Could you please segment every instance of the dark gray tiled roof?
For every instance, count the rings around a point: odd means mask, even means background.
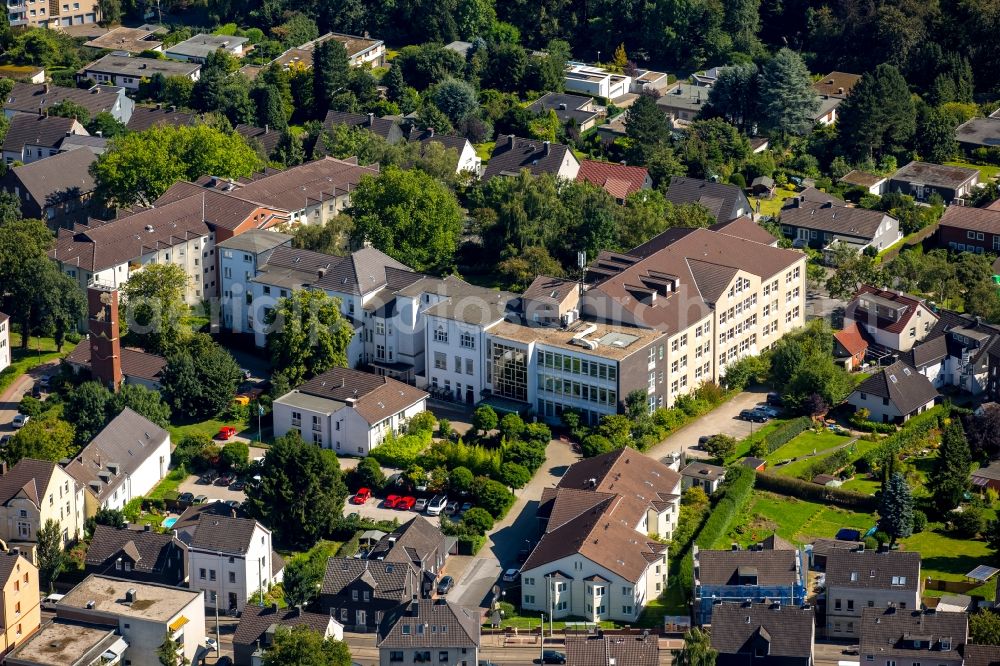
[[[860,653],[864,662],[864,655],[876,655],[880,658],[904,658],[935,663],[942,659],[962,660],[960,651],[967,641],[968,619],[967,613],[871,608],[863,608],[860,626]],[[923,647],[917,648],[913,643],[919,639]],[[949,650],[944,650],[944,645],[950,642]]]
[[[255,529],[258,525],[257,521],[249,518],[237,518],[229,516],[202,514],[199,518],[190,546],[192,548],[234,554],[244,554],[248,552]]]
[[[443,549],[444,543],[444,536],[440,529],[425,518],[418,515],[381,540],[372,550],[369,556],[372,559],[380,559],[387,562],[413,563],[417,566],[437,550]]]
[[[127,406],[113,419],[65,466],[65,470],[75,479],[95,493],[99,502],[103,501],[153,455],[164,441],[169,441],[169,433]]]
[[[23,458],[16,464],[7,473],[0,477],[0,504],[6,504],[23,490],[25,496],[35,504],[40,507],[40,498],[44,496],[56,464],[54,462]]]
[[[725,222],[751,212],[751,207],[743,191],[737,185],[718,183],[688,177],[674,176],[671,180],[666,196],[669,201],[676,204],[699,203],[706,207],[716,218],[718,222]]]
[[[379,649],[394,648],[478,647],[480,640],[480,625],[481,617],[478,609],[468,609],[443,599],[421,599],[415,604],[409,604],[388,615],[379,629],[378,644]]]
[[[920,554],[916,552],[900,551],[877,552],[872,550],[858,551],[836,549],[829,552],[826,568],[826,583],[828,588],[848,588],[918,590],[920,585]],[[905,583],[893,585],[893,578],[905,577]]]
[[[556,143],[547,144],[540,140],[519,138],[512,135],[499,135],[483,176],[484,181],[499,175],[517,175],[525,168],[535,175],[546,174],[557,175],[569,148],[564,145]]]
[[[723,603],[712,607],[711,643],[713,648],[724,654],[752,653],[752,645],[759,636],[769,643],[768,657],[785,657],[808,658],[812,655],[815,629],[815,614],[812,608],[805,609],[795,606],[783,606],[776,604]]]
[[[861,208],[835,205],[829,202],[819,204],[806,202],[783,209],[780,218],[782,224],[803,228],[870,239],[876,236],[884,219],[888,217],[885,213]]]
[[[92,116],[102,112],[110,112],[123,96],[124,88],[119,87],[98,85],[90,89],[85,89],[47,84],[15,83],[3,106],[4,109],[23,113],[36,114],[64,101],[72,102],[86,108]]]
[[[713,465],[702,462],[696,461],[689,464],[680,471],[680,475],[694,478],[713,481],[718,480],[724,477],[726,472],[726,468],[721,466]]]
[[[791,586],[797,582],[796,562],[798,555],[797,551],[779,550],[700,550],[696,561],[698,581],[703,585],[738,585],[740,568],[751,568],[756,570],[757,582],[759,586]]]
[[[604,635],[572,633],[566,635],[565,650],[568,664],[584,666],[597,666],[612,663],[624,666],[658,666],[660,655],[658,640],[655,635]]]
[[[170,534],[162,534],[154,531],[136,530],[125,527],[120,528],[104,525],[97,525],[85,558],[86,565],[95,567],[106,566],[114,566],[114,561],[124,549],[128,549],[135,570],[153,574],[162,572],[167,566],[169,559],[183,553],[185,545]]]
[[[932,401],[938,396],[938,392],[929,379],[903,361],[897,362],[875,373],[858,385],[857,391],[876,396],[889,399],[903,415],[909,414],[918,408]]]
[[[199,117],[195,114],[169,108],[155,107],[144,107],[136,106],[126,126],[129,131],[136,132],[144,131],[156,126],[187,126],[194,125]]]
[[[981,645],[969,644],[965,646],[964,655],[964,666],[1000,666],[1000,646],[990,645]]]
[[[247,604],[241,616],[233,637],[233,643],[243,645],[253,645],[262,638],[272,625],[283,627],[305,626],[322,634],[325,633],[331,619],[329,615],[304,611],[297,608],[279,608],[270,605],[262,608],[256,605]]]
[[[42,207],[68,199],[76,198],[93,192],[96,183],[88,168],[96,161],[97,155],[89,150],[73,150],[13,168],[11,174],[31,197]]]
[[[346,112],[328,111],[324,121],[324,126],[329,129],[336,125],[346,125],[350,127],[359,127],[367,129],[391,143],[399,140],[402,136],[402,132],[399,126],[395,121],[378,117],[373,114],[359,114]]]
[[[374,599],[379,599],[402,602],[408,599],[413,585],[414,571],[409,564],[340,557],[330,557],[327,562],[326,569],[321,589],[323,595],[337,596],[343,594],[346,588],[356,580],[363,577],[365,581],[373,590],[372,595]]]
[[[263,128],[245,124],[239,124],[235,127],[235,131],[243,137],[249,143],[253,141],[259,141],[263,148],[265,154],[269,156],[273,153],[281,137],[281,132],[273,128]]]
[[[56,149],[63,139],[72,131],[77,121],[72,118],[66,118],[54,116],[35,116],[27,114],[16,114],[10,121],[10,125],[3,143],[3,151],[19,152],[27,145],[33,145]]]

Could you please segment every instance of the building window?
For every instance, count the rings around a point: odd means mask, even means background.
[[[460,346],[467,349],[475,349],[475,338],[473,334],[468,332],[462,332],[460,335]]]
[[[229,583],[234,584],[236,583],[236,576],[235,572],[229,572],[228,576],[229,578]]]
[[[434,337],[435,342],[448,343],[448,334],[447,330],[441,327],[439,327],[435,330]]]

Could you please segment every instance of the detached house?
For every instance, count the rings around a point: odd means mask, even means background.
[[[412,127],[407,138],[409,142],[421,142],[424,146],[434,143],[440,144],[447,150],[453,150],[457,153],[458,159],[456,167],[456,174],[466,172],[470,174],[478,175],[481,168],[482,161],[469,140],[464,137],[437,133],[431,127],[422,131]]]
[[[845,309],[844,328],[848,328],[852,323],[856,323],[868,340],[887,350],[900,351],[907,351],[927,336],[938,321],[938,315],[931,311],[923,300],[898,291],[863,285]]]
[[[780,214],[781,230],[786,237],[793,238],[796,246],[806,246],[823,249],[825,254],[832,252],[837,246],[845,245],[860,253],[870,247],[880,252],[902,238],[898,221],[882,212],[846,206],[832,197],[821,203],[809,202],[800,197],[793,197]]]
[[[624,204],[628,196],[643,189],[651,189],[652,181],[646,168],[622,164],[589,160],[582,160],[576,180],[580,182],[586,181],[605,190],[620,204]]]
[[[248,605],[241,616],[233,636],[234,664],[238,666],[259,666],[266,651],[272,646],[277,629],[286,628],[305,627],[320,634],[324,638],[343,640],[343,626],[329,615],[305,611],[296,607],[280,609],[274,604],[263,607]]]
[[[681,482],[680,475],[663,464],[626,448],[581,461],[569,467],[556,489],[544,489],[538,516],[545,521],[544,533],[521,568],[521,608],[553,613],[555,619],[576,615],[591,621],[612,620],[631,622],[637,618],[648,601],[660,595],[667,586],[667,551],[664,545],[648,537],[653,533],[669,540],[677,523]]]
[[[298,430],[304,439],[340,454],[367,455],[389,435],[401,433],[407,422],[415,415],[426,410],[426,392],[390,378],[346,368],[334,368],[308,381],[274,401],[274,435],[279,437],[292,430]]]
[[[526,108],[537,116],[546,116],[550,111],[554,112],[560,123],[565,126],[572,125],[578,133],[586,131],[595,126],[599,118],[606,113],[603,108],[597,107],[592,98],[564,93],[548,92]]]
[[[33,116],[43,115],[53,106],[66,102],[78,104],[86,109],[92,117],[106,111],[121,123],[128,123],[135,106],[133,100],[126,96],[124,87],[97,85],[87,89],[51,85],[47,83],[36,84],[32,83],[15,82],[11,91],[3,103],[4,114],[9,119],[18,114],[25,114]]]
[[[103,428],[98,435],[65,466],[66,471],[88,491],[85,497],[88,517],[101,509],[123,509],[132,499],[144,497],[167,475],[170,459],[170,433],[126,406],[123,411]]]
[[[549,174],[569,181],[576,180],[580,167],[580,163],[567,146],[547,141],[520,138],[513,135],[499,135],[483,176],[484,181],[497,176],[515,176],[526,169],[533,175]]]
[[[183,77],[195,81],[199,81],[201,65],[196,63],[123,56],[111,53],[81,68],[76,74],[77,81],[93,80],[100,84],[109,84],[122,87],[133,91],[138,90],[142,81],[159,74],[165,77]]]
[[[204,605],[231,611],[242,611],[253,594],[260,590],[266,591],[275,583],[281,582],[284,565],[282,558],[272,548],[271,531],[252,519],[206,513],[199,514],[197,523],[175,530],[178,537],[188,548],[189,588],[204,591]]]
[[[403,140],[404,136],[400,125],[394,120],[378,117],[374,113],[362,114],[334,111],[327,111],[323,124],[325,129],[332,129],[336,126],[341,125],[353,128],[360,128],[365,129],[379,136],[391,145]]]
[[[43,115],[32,116],[25,114],[16,114],[11,120],[2,148],[4,161],[8,165],[17,162],[27,164],[59,154],[62,139],[75,134],[88,134],[81,123],[75,119]]]
[[[1000,252],[1000,210],[959,206],[949,206],[939,221],[937,236],[938,245],[954,251],[965,251],[979,254]]]
[[[849,397],[847,402],[857,409],[868,409],[870,420],[885,423],[901,423],[916,415],[933,407],[939,393],[929,379],[903,361],[899,361],[880,370],[863,381]]]
[[[236,58],[241,58],[250,50],[245,47],[250,38],[227,35],[220,35],[200,34],[166,48],[165,53],[171,59],[181,61],[205,64],[211,54],[217,51],[222,51]]]
[[[807,569],[803,552],[793,549],[778,548],[782,543],[772,543],[773,548],[766,548],[762,545],[743,550],[736,546],[731,550],[701,550],[695,545],[693,549],[694,567],[694,620],[699,625],[714,624],[713,612],[719,603],[751,601],[760,603],[767,601],[787,606],[799,605],[805,601]]]
[[[978,169],[943,165],[913,161],[901,168],[891,176],[887,188],[888,192],[897,192],[913,196],[917,201],[926,202],[935,194],[939,195],[947,205],[970,196],[978,186],[980,173]]]
[[[675,204],[683,204],[696,203],[703,205],[720,223],[729,221],[752,213],[752,208],[742,189],[732,184],[726,184],[679,176],[673,176],[666,194],[666,199]]]
[[[714,606],[711,633],[711,647],[719,652],[715,661],[718,666],[812,666],[814,662],[815,613],[811,606],[787,606],[777,602],[771,603],[744,602],[740,603],[724,603]]]
[[[921,572],[920,553],[900,551],[877,552],[863,548],[855,550],[835,549],[829,551],[826,557],[826,635],[830,638],[855,638],[862,635],[861,617],[864,610],[872,608],[881,611],[890,607],[903,611],[920,609]]]
[[[442,666],[475,666],[479,664],[478,655],[480,640],[480,610],[461,607],[445,599],[420,599],[399,608],[383,622],[379,629],[377,640],[380,666],[423,664],[433,663]]]
[[[924,663],[940,666],[962,666],[964,661],[962,653],[968,639],[968,615],[963,612],[940,612],[931,610],[889,608],[864,608],[860,622],[860,634],[859,654],[861,662],[875,666],[907,666]]]

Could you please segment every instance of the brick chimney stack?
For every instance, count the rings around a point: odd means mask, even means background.
[[[120,333],[119,326],[119,295],[117,289],[99,285],[92,285],[87,289],[88,311],[88,323],[91,371],[93,378],[116,393],[122,382]]]

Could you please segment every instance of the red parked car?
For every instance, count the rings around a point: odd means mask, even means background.
[[[352,499],[352,503],[358,505],[362,505],[366,503],[371,496],[371,492],[369,488],[360,488]]]
[[[402,499],[400,496],[394,495],[390,495],[385,498],[384,504],[384,508],[396,508],[397,503]]]
[[[396,504],[394,508],[401,510],[411,510],[416,502],[415,497],[407,496],[400,499]]]
[[[220,429],[215,438],[220,440],[225,441],[230,439],[237,434],[237,430],[231,426],[224,426],[220,428]]]

